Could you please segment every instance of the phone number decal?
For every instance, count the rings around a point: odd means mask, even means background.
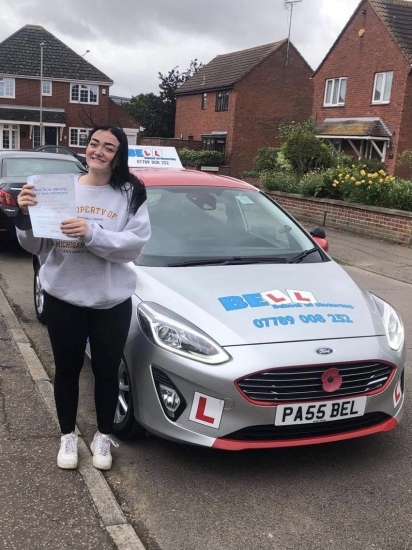
[[[266,328],[276,326],[294,325],[298,321],[303,324],[322,323],[332,322],[333,323],[353,323],[353,321],[347,314],[328,314],[324,316],[320,314],[310,314],[308,315],[299,315],[298,319],[292,316],[282,316],[262,318],[253,320],[254,326],[258,328]]]

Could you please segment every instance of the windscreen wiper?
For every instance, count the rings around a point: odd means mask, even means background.
[[[210,265],[236,265],[255,264],[272,263],[276,264],[279,263],[284,264],[289,262],[286,257],[272,257],[264,256],[260,257],[256,256],[248,257],[235,257],[230,258],[207,258],[167,264],[167,267],[180,267]]]
[[[290,260],[289,259],[289,263],[297,263],[304,259],[306,257],[314,252],[318,251],[318,249],[317,247],[313,247],[313,248],[302,252],[294,257]]]

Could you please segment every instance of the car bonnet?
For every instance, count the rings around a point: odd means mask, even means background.
[[[334,261],[324,263],[272,264],[261,264],[225,266],[167,267],[134,267],[138,276],[136,294],[140,300],[159,304],[176,313],[201,329],[223,346],[343,338],[366,337],[385,334],[381,317],[374,301],[369,293],[359,288],[344,270]]]

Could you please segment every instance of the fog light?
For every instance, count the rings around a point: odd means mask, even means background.
[[[174,415],[174,414],[180,405],[181,401],[179,395],[174,389],[159,383],[159,392],[164,405],[167,410]]]

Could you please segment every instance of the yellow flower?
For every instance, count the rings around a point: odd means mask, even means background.
[[[335,186],[339,183],[338,180],[334,180],[333,183]]]
[[[361,181],[362,184],[366,182],[365,181],[364,179],[362,180]]]
[[[395,181],[395,177],[391,177],[390,181]]]
[[[374,175],[370,173],[369,173],[367,174],[368,178],[370,178]]]
[[[356,179],[353,175],[350,179],[353,181],[356,181]]]
[[[372,178],[375,179],[380,176],[377,174],[379,173],[374,172],[376,173],[372,174]]]
[[[356,181],[355,185],[358,186],[362,185],[361,184],[361,181]]]
[[[342,174],[339,174],[340,179],[342,176]]]
[[[369,180],[368,184],[371,185],[373,183],[372,180]]]
[[[365,166],[367,165],[363,165],[363,168],[367,167]]]
[[[345,180],[349,179],[350,176],[348,174],[345,176]]]
[[[364,171],[363,168],[360,172],[361,175],[364,176],[366,175],[365,169]]]
[[[333,187],[337,187],[338,183],[333,183],[332,185]]]
[[[380,171],[379,169],[379,174],[383,176],[387,175],[386,174],[386,173],[382,168]]]
[[[383,183],[384,181],[381,177],[379,180],[380,183]]]

